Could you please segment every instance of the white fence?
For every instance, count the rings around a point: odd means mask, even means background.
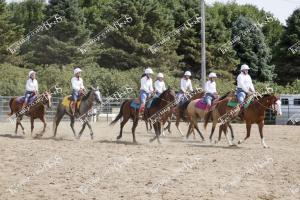
[[[127,99],[119,99],[117,100],[112,100],[108,103],[102,106],[100,110],[98,110],[97,117],[100,120],[105,120],[109,121],[118,114],[121,103]],[[11,98],[14,98],[11,96],[0,96],[0,121],[8,121],[8,113],[10,113],[9,102]],[[53,97],[52,100],[52,107],[46,109],[46,117],[47,121],[52,121],[56,112],[56,110],[57,106],[62,98],[63,97]],[[69,120],[69,118],[66,114],[62,120]],[[102,98],[104,103],[106,99],[107,98]],[[27,116],[26,118],[25,116],[24,121],[28,120]]]

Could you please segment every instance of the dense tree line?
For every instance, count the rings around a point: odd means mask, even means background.
[[[143,69],[149,66],[153,68],[155,72],[165,72],[168,85],[178,88],[179,78],[184,70],[191,70],[194,75],[194,84],[199,85],[200,75],[201,58],[200,23],[192,24],[190,19],[200,16],[200,4],[198,0],[147,0],[49,0],[47,5],[44,0],[26,0],[19,3],[6,3],[5,0],[0,0],[0,69],[4,76],[0,81],[0,95],[19,95],[23,92],[26,76],[29,69],[37,70],[41,88],[46,88],[59,83],[64,89],[65,93],[69,92],[69,81],[72,75],[73,66],[81,66],[84,71],[83,76],[87,85],[99,85],[105,94],[110,94],[118,88],[126,84],[137,88]],[[251,74],[255,80],[258,88],[262,88],[266,83],[284,93],[300,93],[300,53],[289,51],[288,48],[300,41],[300,9],[296,9],[292,15],[288,18],[286,26],[282,25],[272,14],[251,5],[239,5],[232,2],[227,4],[217,3],[206,7],[207,71],[215,71],[221,77],[218,81],[221,92],[234,89],[234,81],[241,63],[248,63],[251,68]],[[19,48],[13,53],[7,49],[16,42],[27,37],[28,40],[22,43]],[[164,42],[156,53],[152,53],[149,48],[163,40]],[[91,43],[84,54],[80,51],[80,47],[87,43]],[[169,33],[184,27],[179,34],[169,37]],[[127,24],[122,23],[124,17],[129,19]],[[101,39],[99,33],[105,33]],[[95,37],[99,39],[92,42]]]

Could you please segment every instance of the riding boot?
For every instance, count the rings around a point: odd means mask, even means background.
[[[75,117],[76,111],[76,102],[72,102],[71,105],[71,109],[72,113],[71,113],[73,117]]]

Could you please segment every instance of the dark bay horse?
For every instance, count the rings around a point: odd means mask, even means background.
[[[31,127],[31,135],[32,135],[34,127],[34,120],[38,118],[43,122],[44,126],[42,132],[38,135],[40,136],[45,132],[47,124],[45,119],[45,115],[46,109],[45,104],[49,108],[50,108],[52,103],[51,102],[52,95],[51,95],[50,91],[46,91],[37,97],[34,101],[24,108],[22,109],[23,102],[21,102],[17,101],[18,97],[11,98],[9,102],[9,106],[11,110],[11,114],[10,112],[9,115],[11,118],[13,114],[16,113],[16,123],[15,134],[17,134],[18,126],[19,125],[21,126],[23,133],[24,134],[25,134],[25,130],[21,122],[21,119],[22,121],[24,115],[30,117]]]
[[[139,113],[138,109],[135,109],[130,106],[131,102],[135,100],[133,99],[129,100],[127,100],[122,103],[119,114],[117,116],[109,125],[113,125],[117,123],[121,118],[123,118],[121,123],[120,126],[120,132],[118,136],[117,137],[118,140],[122,138],[122,134],[124,125],[128,122],[129,118],[133,120],[132,132],[133,138],[133,143],[137,143],[136,141],[135,134],[135,130],[138,124],[139,118]],[[151,116],[157,112],[168,104],[175,100],[175,93],[172,89],[168,89],[165,91],[159,96],[154,105],[152,105],[150,109],[145,110],[145,113],[147,110],[147,115],[143,115],[146,116]],[[157,130],[162,127],[160,123],[155,123],[154,126],[156,136],[152,139],[150,140],[152,141],[157,138],[157,139],[159,143],[159,137],[161,130]]]
[[[98,88],[96,88],[90,87],[88,92],[82,97],[80,105],[78,109],[78,113],[80,117],[79,117],[83,124],[81,129],[77,138],[78,139],[80,138],[87,124],[88,128],[89,126],[91,139],[93,139],[93,132],[90,124],[88,120],[89,115],[90,117],[90,112],[92,108],[93,104],[94,100],[95,101],[100,104],[102,103],[101,93],[100,92]],[[70,113],[72,113],[71,109],[69,105],[67,107],[61,100],[57,108],[56,114],[54,118],[53,125],[53,129],[54,133],[53,137],[55,137],[57,132],[57,128],[61,120],[65,114],[69,115],[71,121],[70,124],[72,130],[75,137],[76,137],[76,133],[74,129],[75,117]],[[66,97],[64,98],[70,98],[70,96]]]
[[[263,129],[264,123],[265,113],[267,109],[272,109],[276,114],[280,115],[282,114],[281,109],[281,103],[278,97],[273,94],[265,94],[262,96],[256,96],[253,101],[248,108],[244,109],[243,114],[243,119],[246,123],[247,134],[246,137],[238,142],[240,144],[242,143],[250,137],[251,126],[255,123],[258,124],[259,131],[262,144],[264,148],[268,148],[264,140],[263,133]],[[209,112],[205,118],[204,127],[206,128],[209,118],[213,118],[213,126],[211,134],[212,136],[214,128],[217,123],[219,118],[234,109],[226,105],[234,97],[227,97],[218,103],[213,111]],[[224,123],[225,136],[229,142],[226,132],[228,123]],[[221,133],[219,131],[219,139]],[[237,115],[233,116],[237,118]]]

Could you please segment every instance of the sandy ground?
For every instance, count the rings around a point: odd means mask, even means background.
[[[110,128],[106,122],[100,122],[92,124],[96,137],[91,141],[88,129],[79,141],[74,138],[68,123],[64,122],[59,126],[57,139],[53,139],[50,127],[42,139],[33,139],[29,134],[22,136],[20,132],[16,137],[13,132],[14,125],[7,123],[0,123],[0,200],[13,199],[63,200],[92,199],[128,199],[132,200],[163,199],[169,200],[182,199],[229,199],[262,199],[266,200],[279,199],[300,199],[300,126],[264,126],[266,142],[271,148],[265,150],[261,146],[257,127],[253,126],[251,138],[244,144],[229,148],[224,137],[218,145],[211,145],[207,142],[201,142],[197,134],[196,139],[184,140],[172,126],[173,133],[161,139],[162,144],[158,146],[157,142],[149,143],[149,139],[154,135],[146,132],[144,123],[140,123],[137,129],[137,137],[138,145],[132,145],[131,122],[125,126],[125,132],[120,142],[116,142],[116,137],[119,131],[119,124]],[[245,125],[234,124],[236,139],[242,139],[246,134]],[[42,124],[36,123],[36,132],[41,130]],[[200,126],[206,139],[209,131],[204,132],[202,124]],[[183,131],[187,130],[186,124],[180,124]],[[25,122],[25,127],[29,132],[29,123]],[[81,123],[77,123],[77,132]]]

